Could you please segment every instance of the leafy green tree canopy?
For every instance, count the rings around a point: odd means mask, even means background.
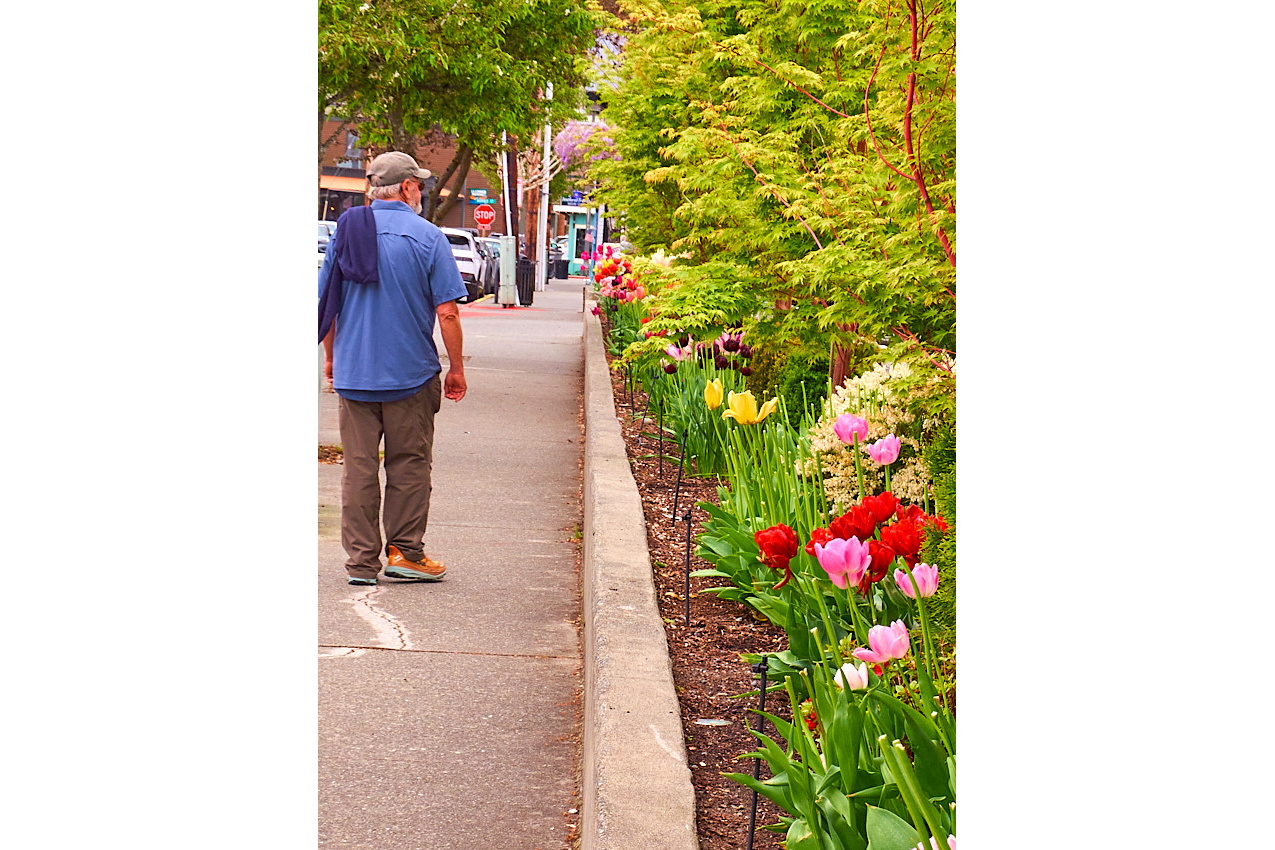
[[[618,88],[607,99],[607,113],[619,159],[596,162],[590,174],[602,184],[603,201],[625,219],[628,237],[641,252],[660,249],[680,257],[670,273],[674,283],[654,299],[652,330],[679,332],[732,302],[739,308],[723,323],[749,327],[754,338],[830,351],[834,381],[854,362],[883,356],[882,343],[946,368],[955,352],[955,4],[948,0],[864,0],[850,4],[836,0],[621,0],[620,28],[627,34]]]
[[[598,11],[567,0],[319,0],[319,115],[358,118],[364,131],[363,140],[375,145],[400,147],[436,128],[456,137],[459,147],[471,149],[477,162],[490,161],[499,148],[501,132],[527,140],[548,121],[560,124],[573,114],[589,70],[588,52],[594,47],[594,32],[602,20]],[[547,101],[542,93],[550,82],[554,85],[555,99]]]

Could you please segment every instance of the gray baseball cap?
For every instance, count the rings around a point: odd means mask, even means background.
[[[414,158],[404,152],[390,151],[375,157],[369,165],[366,174],[371,186],[380,186],[397,185],[408,179],[427,180],[431,175],[431,171],[419,167]]]

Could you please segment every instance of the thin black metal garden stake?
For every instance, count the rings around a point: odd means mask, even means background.
[[[764,659],[761,663],[752,665],[753,672],[760,674],[760,690],[759,711],[765,711],[765,700],[767,688],[767,676],[768,662]],[[752,850],[754,840],[758,799],[758,795],[755,788],[752,792],[752,796],[747,843],[747,850]],[[754,760],[754,778],[759,780],[761,760]],[[764,728],[765,718],[759,714],[758,719],[757,732],[762,732]]]
[[[650,402],[650,396],[648,392],[646,403],[643,410],[638,418],[639,422],[638,438],[637,443],[637,450],[640,451],[645,434],[646,419],[649,412]]]
[[[681,457],[679,461],[678,475],[675,490],[675,499],[673,511],[674,521],[676,520],[680,498],[680,487],[686,459],[686,431],[684,430],[681,435],[680,446]]]
[[[685,622],[686,626],[690,626],[690,620],[691,550],[691,525],[692,509],[689,507],[683,517],[686,527],[685,573]]]
[[[662,413],[663,409],[662,404],[658,412],[658,427],[657,434],[659,445],[658,449],[659,453],[659,475],[662,480],[664,461],[664,454],[663,450],[664,444],[664,440],[662,423],[663,419]]]

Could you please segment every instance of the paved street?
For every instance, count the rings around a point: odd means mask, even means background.
[[[578,800],[580,670],[578,541],[581,523],[582,282],[551,280],[529,308],[503,309],[488,302],[461,306],[469,395],[459,404],[445,400],[436,422],[434,485],[426,552],[449,566],[446,580],[433,585],[384,579],[374,589],[347,586],[339,530],[340,465],[318,465],[319,847],[388,850],[454,850],[495,847],[505,850],[560,850]],[[336,394],[319,392],[319,444],[337,445]]]

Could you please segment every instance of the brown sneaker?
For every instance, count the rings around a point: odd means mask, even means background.
[[[437,581],[442,579],[446,572],[446,567],[442,564],[424,556],[422,562],[407,560],[396,547],[391,545],[387,549],[388,554],[387,563],[384,573],[387,577],[425,581]]]

